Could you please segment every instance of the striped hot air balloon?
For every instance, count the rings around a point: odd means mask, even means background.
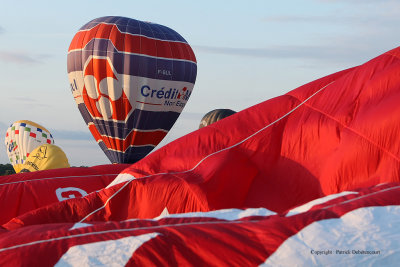
[[[27,120],[19,120],[10,125],[6,133],[5,142],[8,157],[16,172],[18,173],[21,169],[22,165],[33,150],[41,145],[46,144],[54,144],[54,140],[52,135],[47,129],[40,125],[34,122]]]
[[[133,163],[145,157],[166,135],[176,121],[187,102],[192,92],[196,77],[197,71],[196,59],[192,49],[182,36],[168,27],[156,24],[123,17],[108,16],[92,20],[81,28],[74,37],[69,48],[67,62],[69,79],[73,96],[84,119],[97,142],[112,163]]]

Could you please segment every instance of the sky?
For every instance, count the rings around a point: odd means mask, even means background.
[[[18,120],[31,120],[45,127],[53,134],[55,143],[64,150],[72,166],[91,166],[110,163],[91,135],[78,110],[70,90],[67,72],[67,51],[72,38],[81,26],[93,19],[104,16],[121,16],[161,24],[173,29],[182,35],[192,47],[197,59],[197,79],[189,101],[172,129],[156,149],[197,129],[202,116],[210,110],[218,108],[228,108],[239,111],[292,90],[316,79],[347,68],[359,65],[399,45],[400,11],[400,1],[382,0],[310,0],[270,1],[263,0],[241,1],[222,1],[214,0],[190,1],[186,0],[120,1],[89,0],[83,1],[30,1],[26,0],[12,1],[0,0],[0,134],[3,144],[6,131],[10,124]],[[9,163],[5,145],[0,147],[0,164]]]

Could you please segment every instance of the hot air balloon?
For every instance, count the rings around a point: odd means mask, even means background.
[[[211,111],[210,111],[204,115],[200,122],[199,127],[200,128],[207,126],[222,119],[227,117],[236,113],[236,112],[230,109],[215,109]]]
[[[32,172],[36,171],[63,168],[69,168],[70,166],[68,159],[64,151],[59,147],[55,145],[51,144],[44,144],[39,146],[32,151],[24,163],[21,167],[21,172]]]
[[[11,124],[6,133],[5,142],[6,147],[8,156],[12,165],[17,173],[21,170],[21,167],[24,163],[31,152],[36,148],[41,145],[46,144],[54,144],[54,140],[50,132],[42,126],[34,122],[27,120],[21,120],[15,122]]]
[[[123,17],[108,16],[95,19],[86,24],[76,33],[69,47],[67,61],[69,79],[72,93],[84,120],[95,139],[112,163],[133,163],[145,157],[166,135],[176,121],[191,95],[197,74],[196,58],[190,46],[180,34],[165,26]]]

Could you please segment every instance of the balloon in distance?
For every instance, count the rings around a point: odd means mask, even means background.
[[[68,159],[64,151],[59,147],[55,145],[51,144],[43,144],[32,151],[24,163],[21,167],[21,172],[32,172],[37,171],[54,169],[63,168],[69,168],[70,166]]]
[[[54,140],[52,135],[47,129],[40,125],[34,122],[27,120],[19,120],[10,125],[6,133],[5,142],[7,154],[12,165],[17,173],[20,171],[22,166],[33,150],[39,146],[45,144],[54,144]]]

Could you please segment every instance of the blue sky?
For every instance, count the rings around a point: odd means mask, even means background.
[[[66,67],[67,49],[76,31],[83,25],[94,18],[110,15],[124,16],[165,25],[179,32],[191,45],[197,58],[198,68],[197,80],[191,97],[180,117],[161,145],[165,144],[196,129],[202,116],[214,108],[230,108],[238,111],[287,92],[313,80],[343,69],[361,64],[399,45],[400,1],[366,0],[343,0],[333,1],[325,0],[267,1],[263,0],[245,1],[117,1],[35,1],[21,0],[17,1],[2,1],[0,12],[0,78],[1,84],[0,131],[3,141],[8,126],[15,121],[25,119],[37,122],[52,132],[56,143],[65,151],[73,166],[108,164],[108,160],[91,136],[77,108],[70,91]],[[4,145],[0,152],[0,163],[9,163]]]

